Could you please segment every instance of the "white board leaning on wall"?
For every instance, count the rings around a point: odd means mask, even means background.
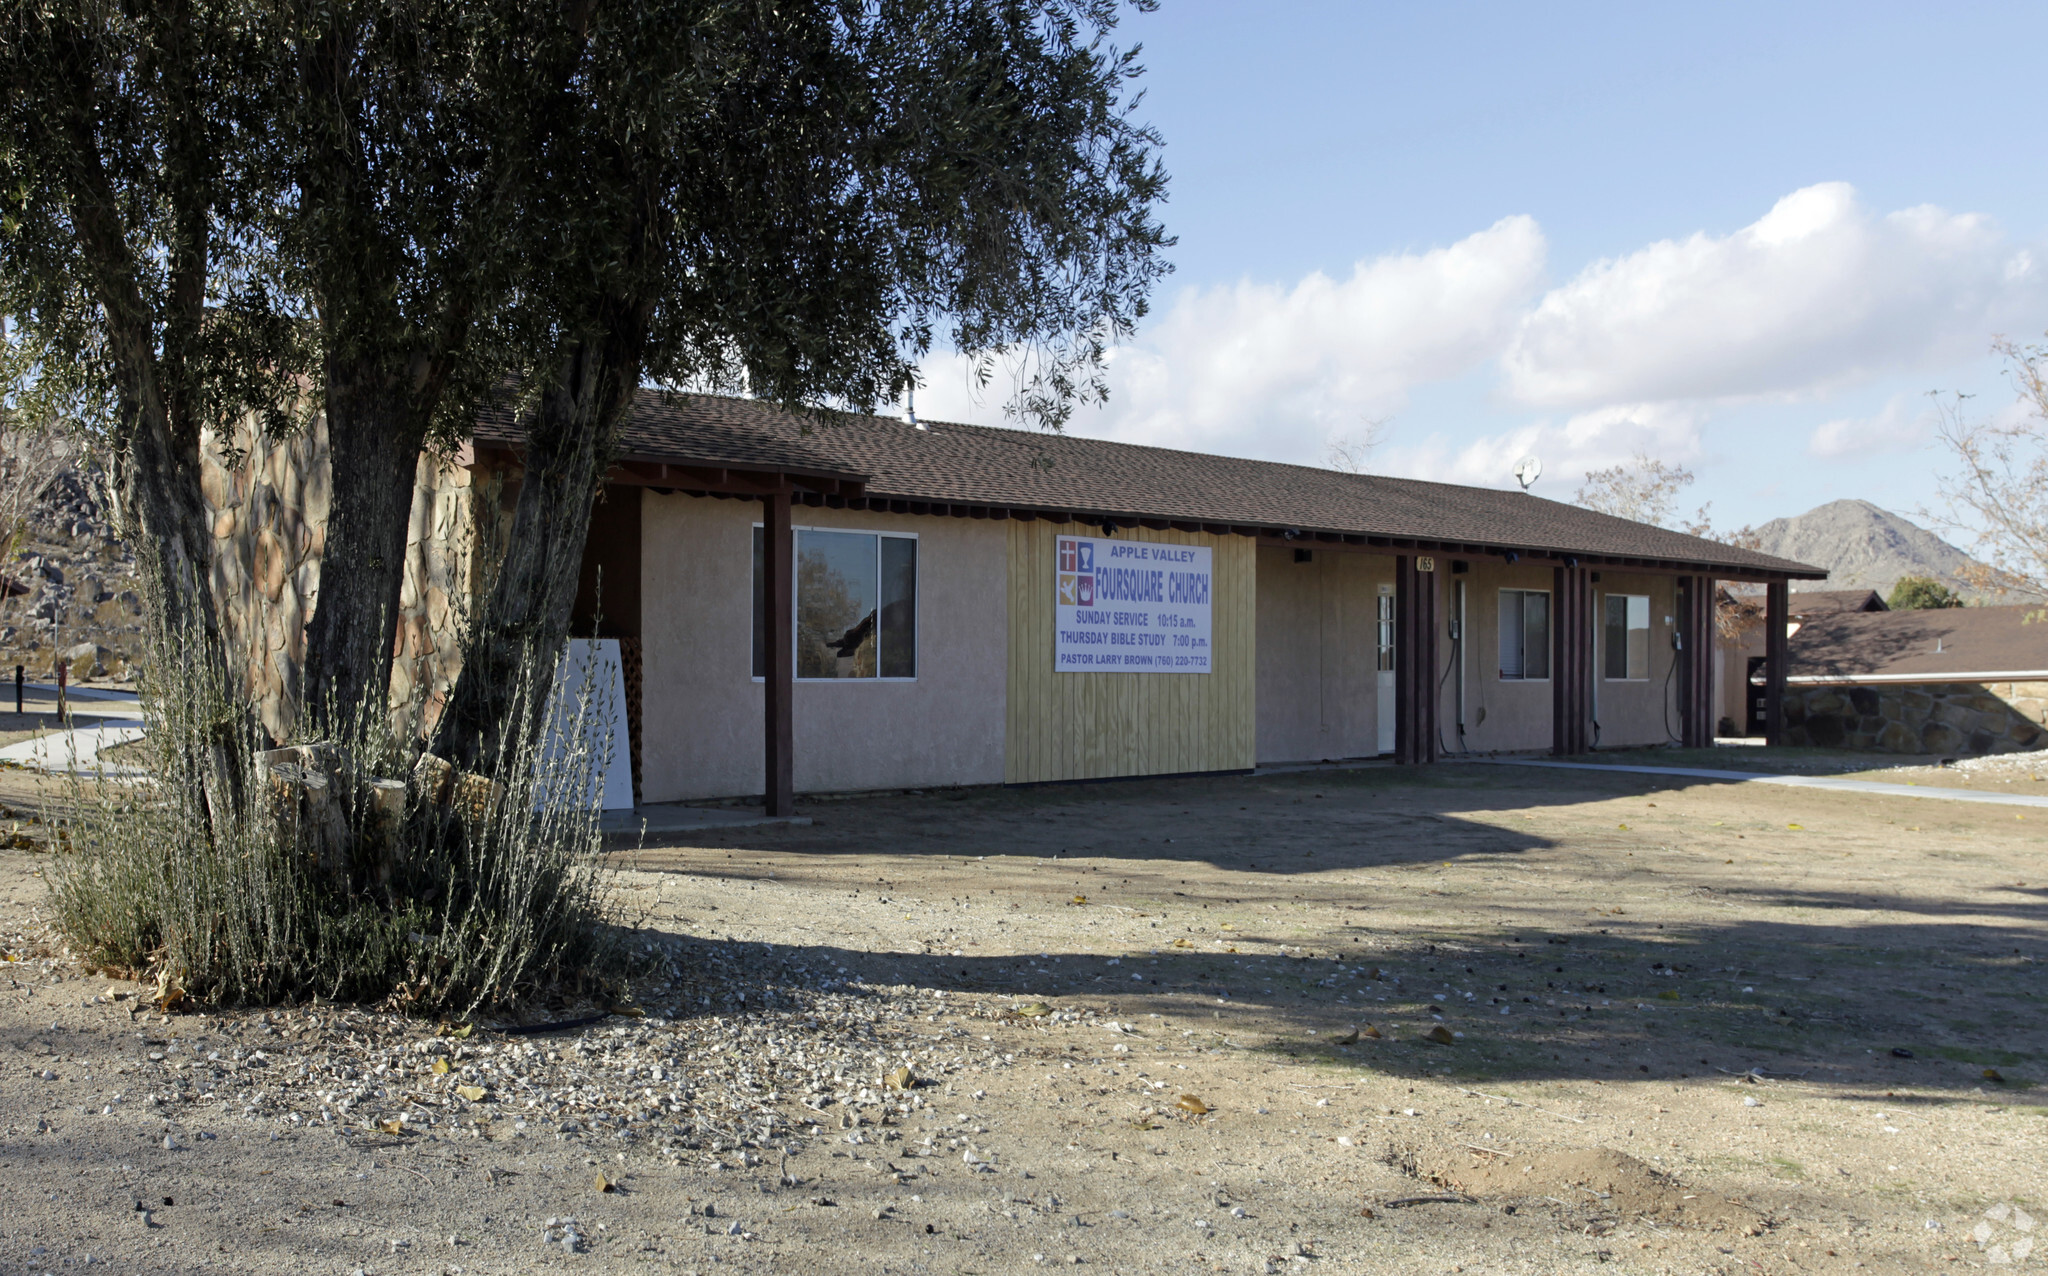
[[[1211,547],[1060,535],[1056,539],[1055,671],[1210,673],[1213,554]]]
[[[624,683],[619,642],[615,639],[571,639],[557,669],[556,685],[545,728],[544,764],[553,764],[567,755],[571,733],[581,728],[581,743],[592,759],[585,799],[601,810],[631,809],[634,805]],[[543,792],[537,795],[537,806],[548,800]]]

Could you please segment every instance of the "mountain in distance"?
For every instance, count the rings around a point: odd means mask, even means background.
[[[1775,519],[1757,528],[1761,552],[1827,568],[1831,577],[1824,582],[1792,581],[1793,591],[1871,588],[1885,597],[1900,577],[1911,575],[1931,577],[1956,588],[1960,572],[1974,561],[1969,555],[1924,528],[1866,501],[1846,499],[1824,504],[1795,517]],[[1976,597],[1974,591],[1961,590],[1967,596]]]

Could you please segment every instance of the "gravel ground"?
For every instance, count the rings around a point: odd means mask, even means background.
[[[333,1005],[159,1015],[136,986],[89,974],[64,958],[41,923],[43,854],[0,851],[0,1271],[517,1272],[540,1270],[1007,1272],[1065,1265],[1134,1272],[1912,1271],[2048,1259],[2030,1252],[2048,1214],[2048,1033],[2041,964],[2047,883],[2038,828],[2002,809],[1515,768],[1446,766],[1419,777],[1390,769],[882,797],[808,805],[813,827],[732,830],[716,845],[645,848],[620,863],[648,973],[622,1013],[549,1031],[508,1031],[610,1010],[569,1004],[458,1026]]]

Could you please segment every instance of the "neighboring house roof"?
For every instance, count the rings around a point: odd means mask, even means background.
[[[800,414],[763,401],[643,391],[621,433],[622,457],[632,462],[860,476],[860,502],[934,505],[1100,520],[1189,524],[1245,532],[1299,531],[1324,537],[1456,553],[1541,552],[1582,555],[1607,562],[1715,572],[1728,577],[1825,579],[1825,570],[1518,492],[1368,475],[1029,431],[927,421],[921,430],[895,418],[847,414]],[[479,444],[517,447],[518,433],[501,413],[478,424]],[[672,486],[690,491],[691,483],[679,477]]]
[[[2048,612],[2037,606],[1997,606],[1837,614],[1808,620],[1790,636],[1788,680],[1795,683],[1836,682],[1922,682],[2048,679]]]
[[[1799,591],[1789,597],[1789,613],[1794,619],[1811,620],[1834,614],[1883,612],[1889,609],[1883,599],[1873,589],[1847,590]]]

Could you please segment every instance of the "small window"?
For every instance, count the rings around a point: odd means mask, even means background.
[[[1394,646],[1395,642],[1395,601],[1391,586],[1381,585],[1377,600],[1377,672],[1393,671],[1395,666]]]
[[[913,536],[820,529],[795,529],[795,677],[802,679],[908,679],[916,677],[917,579],[917,540]],[[753,677],[765,677],[768,667],[766,599],[763,581],[764,531],[756,526],[753,541]]]
[[[1503,681],[1543,681],[1549,678],[1550,640],[1549,595],[1548,591],[1502,590],[1499,597],[1500,677]]]
[[[1647,680],[1649,676],[1649,596],[1608,594],[1604,600],[1604,676],[1609,680]]]

